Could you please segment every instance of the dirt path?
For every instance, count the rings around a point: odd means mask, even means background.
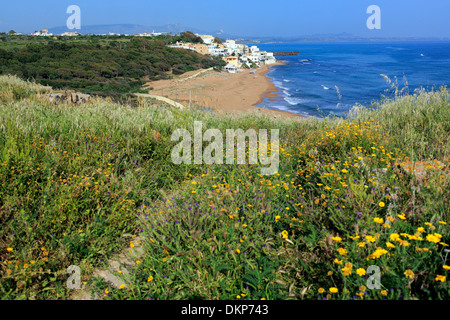
[[[136,93],[135,95],[142,98],[150,98],[158,100],[177,108],[182,109],[186,108],[185,107],[184,105],[168,98],[161,96],[148,94],[144,94]]]
[[[105,282],[115,288],[119,288],[124,282],[120,276],[119,271],[121,271],[123,275],[129,274],[125,266],[131,266],[135,265],[137,260],[142,258],[143,250],[142,241],[144,240],[138,236],[129,241],[135,246],[131,249],[128,249],[110,259],[106,263],[107,267],[95,269],[90,278],[91,279],[97,277],[103,278]],[[92,292],[92,287],[82,283],[81,289],[74,289],[69,299],[72,300],[100,300],[103,298]]]

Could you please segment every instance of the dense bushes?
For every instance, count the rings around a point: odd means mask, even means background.
[[[79,39],[69,40],[54,40],[34,42],[27,40],[22,40],[26,45],[9,47],[9,39],[4,45],[8,50],[0,49],[0,74],[8,73],[17,75],[25,79],[33,79],[39,83],[57,88],[67,88],[74,89],[91,94],[96,94],[104,96],[121,96],[127,93],[138,90],[145,80],[165,79],[172,70],[174,74],[181,74],[185,72],[199,69],[220,66],[225,63],[219,59],[207,57],[191,51],[168,48],[164,45],[168,40],[135,38],[131,39],[120,37],[116,39],[107,41],[101,37],[93,37],[88,42]]]

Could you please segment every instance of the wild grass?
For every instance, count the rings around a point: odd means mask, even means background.
[[[102,299],[449,299],[448,275],[449,261],[445,261],[449,238],[448,184],[450,108],[447,89],[399,94],[378,104],[375,109],[354,108],[347,119],[276,119],[255,113],[234,115],[206,112],[200,109],[177,110],[143,100],[134,108],[98,98],[84,105],[51,104],[37,85],[2,75],[0,79],[0,297],[8,299],[67,299],[71,292],[66,286],[66,268],[76,264],[82,268],[82,282],[93,281]],[[192,133],[194,121],[202,121],[204,129],[280,129],[280,167],[276,175],[261,176],[259,165],[174,165],[170,157],[175,143],[169,138],[175,129],[186,128]],[[121,276],[124,286],[116,288],[98,279],[90,279],[91,271],[122,249],[132,249],[137,234],[144,238],[144,254]],[[423,182],[401,168],[403,162],[439,160]],[[371,289],[370,266],[380,267],[380,288]]]

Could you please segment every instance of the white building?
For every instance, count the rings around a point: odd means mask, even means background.
[[[43,29],[39,31],[36,31],[30,35],[37,36],[53,36],[53,34],[48,32],[50,31],[46,28]]]
[[[223,56],[228,56],[228,53],[226,48],[220,48],[214,45],[210,45],[209,47],[208,45],[209,52],[211,55],[216,56],[222,55]]]
[[[154,31],[151,33],[146,32],[142,33],[136,34],[133,36],[148,37],[153,37],[157,36],[162,35],[162,33],[158,33]]]
[[[225,70],[230,73],[237,73],[239,68],[237,66],[229,64],[228,64],[224,67],[224,71]]]
[[[245,57],[247,61],[250,61],[258,65],[260,64],[260,61],[259,56],[255,55],[249,55]]]
[[[224,44],[226,47],[229,55],[232,55],[233,53],[236,55],[244,55],[248,54],[248,46],[247,46],[243,44],[236,44],[235,40],[226,40],[226,42]]]
[[[256,46],[252,46],[249,48],[249,52],[252,53],[258,51],[260,51],[258,47]]]
[[[81,34],[77,32],[64,32],[66,33],[62,33],[61,36],[80,36]]]
[[[200,36],[202,39],[204,44],[210,45],[214,43],[214,39],[215,39],[213,36],[209,35],[200,35]]]
[[[191,50],[195,51],[195,49],[193,45],[188,43],[177,42],[175,45],[170,45],[167,47],[181,49]]]
[[[274,56],[273,52],[267,52],[265,63],[266,64],[272,64],[277,62],[277,60]]]

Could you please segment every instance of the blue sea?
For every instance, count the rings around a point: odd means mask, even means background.
[[[257,106],[272,109],[284,110],[304,116],[322,117],[332,114],[345,117],[348,110],[358,103],[367,107],[371,107],[371,102],[380,100],[382,96],[392,96],[391,84],[388,84],[382,74],[388,76],[393,82],[397,81],[399,89],[407,86],[410,93],[414,92],[414,89],[422,87],[429,90],[450,85],[450,42],[371,42],[369,43],[297,43],[293,44],[283,43],[257,45],[262,50],[272,52],[300,51],[297,56],[276,56],[277,59],[287,61],[285,65],[273,66],[267,75],[273,82],[279,90],[277,97],[272,101],[267,98]]]

